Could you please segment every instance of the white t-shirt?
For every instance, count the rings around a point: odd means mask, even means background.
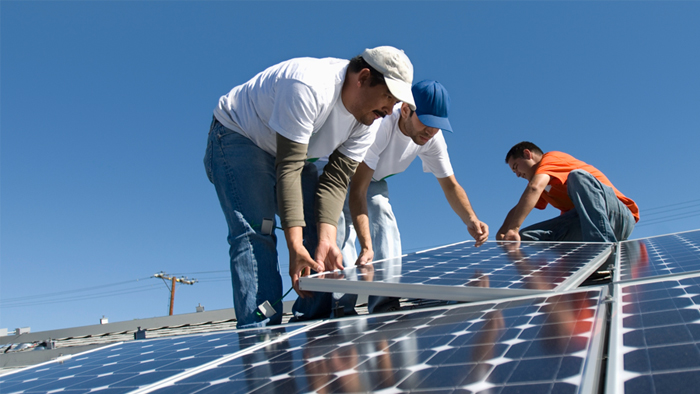
[[[234,88],[227,94],[220,98],[218,107],[214,111],[214,116],[226,127],[248,137],[259,147],[276,157],[276,132],[297,143],[308,144],[308,159],[328,156],[336,149],[354,161],[362,161],[366,151],[373,141],[379,121],[371,127],[361,124],[345,109],[340,96],[348,64],[347,60],[331,58],[296,58],[275,65],[261,72],[247,82]]]
[[[424,172],[431,172],[438,178],[443,178],[454,174],[449,158],[442,130],[438,131],[425,145],[421,146],[413,142],[411,138],[403,134],[399,128],[398,121],[401,115],[401,102],[394,109],[392,115],[385,117],[382,121],[373,144],[367,152],[364,161],[367,166],[374,170],[373,180],[377,181],[402,172],[406,170],[416,156],[421,157]]]
[[[366,152],[372,144],[376,136],[376,132],[381,124],[381,119],[377,119],[371,126],[366,126],[356,120],[354,116],[347,110],[340,99],[338,99],[328,117],[319,130],[312,135],[309,141],[307,156],[309,160],[322,158],[326,157],[336,149],[346,156],[358,162],[362,162]]]

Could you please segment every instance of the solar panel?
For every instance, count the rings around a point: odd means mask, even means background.
[[[283,393],[310,392],[426,392],[434,393],[463,392],[513,393],[518,392],[596,392],[605,320],[603,301],[607,288],[591,288],[585,291],[569,292],[546,296],[512,298],[506,301],[458,305],[414,311],[331,320],[270,343],[263,347],[248,351],[229,361],[176,381],[171,381],[149,392],[160,394],[189,393]]]
[[[220,332],[119,343],[0,376],[0,393],[131,393],[135,394],[317,392],[546,393],[597,393],[603,383],[607,393],[671,393],[696,392],[700,382],[700,230],[620,243],[613,285],[572,290],[611,255],[613,243],[488,242],[478,249],[470,241],[415,253],[361,267],[302,278],[302,288],[321,291],[358,292],[419,298],[482,301],[376,315],[367,315],[263,329]],[[608,358],[606,381],[601,382],[601,360]],[[605,324],[609,309],[612,313],[609,333]]]
[[[700,273],[671,278],[656,278],[634,283],[624,283],[615,285],[614,307],[611,322],[610,354],[608,366],[607,393],[697,393],[700,386]]]
[[[242,350],[274,339],[301,327],[297,325],[263,330],[246,330],[133,341],[107,346],[60,360],[45,363],[0,377],[0,393],[48,393],[52,392],[79,393],[99,390],[100,393],[121,392],[129,392],[193,369]]]
[[[620,256],[615,273],[615,282],[620,282],[643,279],[652,277],[672,275],[694,272],[700,272],[700,230],[693,231],[622,242],[620,244]]]
[[[344,270],[317,274],[300,279],[300,286],[303,290],[431,299],[462,301],[472,301],[567,290],[573,288],[585,280],[592,271],[602,264],[610,253],[612,244],[605,243],[541,242],[487,242],[479,248],[473,248],[473,240],[421,252],[413,253],[397,258],[380,261],[360,267],[349,267]]]

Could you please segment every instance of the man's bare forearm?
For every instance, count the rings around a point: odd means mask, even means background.
[[[440,184],[447,200],[453,210],[461,219],[466,225],[469,225],[478,219],[471,205],[465,190],[457,182],[453,175],[446,178],[437,178]]]
[[[353,224],[358,237],[358,240],[362,249],[372,250],[371,236],[366,199],[366,194],[364,198],[358,197],[354,202],[352,196],[350,202],[350,207]]]
[[[373,250],[372,246],[367,204],[367,193],[374,171],[363,162],[359,165],[350,185],[349,206],[354,227],[357,234],[360,245],[363,250]]]
[[[538,174],[529,182],[518,203],[508,214],[498,233],[499,236],[510,231],[518,232],[523,223],[529,214],[536,205],[540,198],[544,189],[549,182],[551,176],[544,174]]]

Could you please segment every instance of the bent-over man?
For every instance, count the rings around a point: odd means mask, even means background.
[[[229,229],[230,261],[235,309],[238,328],[257,327],[281,323],[282,307],[263,313],[257,308],[266,301],[273,306],[282,298],[282,284],[276,250],[275,214],[279,215],[289,251],[289,270],[293,286],[299,294],[298,279],[307,270],[323,271],[342,267],[342,258],[336,243],[336,226],[350,177],[374,140],[376,129],[375,120],[391,114],[395,104],[400,100],[414,106],[410,89],[414,68],[402,50],[384,46],[366,50],[350,61],[332,58],[295,58],[270,67],[220,98],[211,127],[204,161],[208,177],[215,186]],[[320,178],[312,161],[328,155],[330,160]]]

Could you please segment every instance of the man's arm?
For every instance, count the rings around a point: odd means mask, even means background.
[[[349,205],[353,223],[356,232],[361,246],[361,251],[355,265],[362,265],[372,261],[374,255],[369,224],[367,202],[367,191],[373,175],[374,171],[363,162],[358,167],[352,179],[350,187]]]
[[[487,225],[479,220],[473,210],[466,193],[456,179],[454,175],[442,178],[437,178],[446,198],[453,210],[462,220],[467,226],[469,232],[475,240],[475,246],[477,247],[483,244],[488,238],[489,231]]]
[[[318,223],[318,245],[315,253],[316,263],[325,265],[326,270],[343,269],[342,256],[336,242],[337,222],[342,210],[351,177],[354,173],[359,163],[353,160],[336,150],[331,154],[322,174],[319,179],[319,183],[316,195],[316,215]]]
[[[536,174],[528,184],[518,203],[508,214],[497,234],[496,240],[513,240],[520,241],[519,231],[521,226],[525,219],[536,205],[543,191],[550,181],[550,176],[546,174]]]
[[[294,142],[277,133],[277,146],[276,169],[278,210],[281,220],[281,225],[284,231],[289,253],[289,273],[296,292],[303,297],[304,293],[298,288],[298,280],[309,268],[319,272],[323,272],[323,266],[312,259],[303,244],[303,228],[305,224],[303,212],[303,199],[301,185],[301,173],[306,159],[307,145]]]

